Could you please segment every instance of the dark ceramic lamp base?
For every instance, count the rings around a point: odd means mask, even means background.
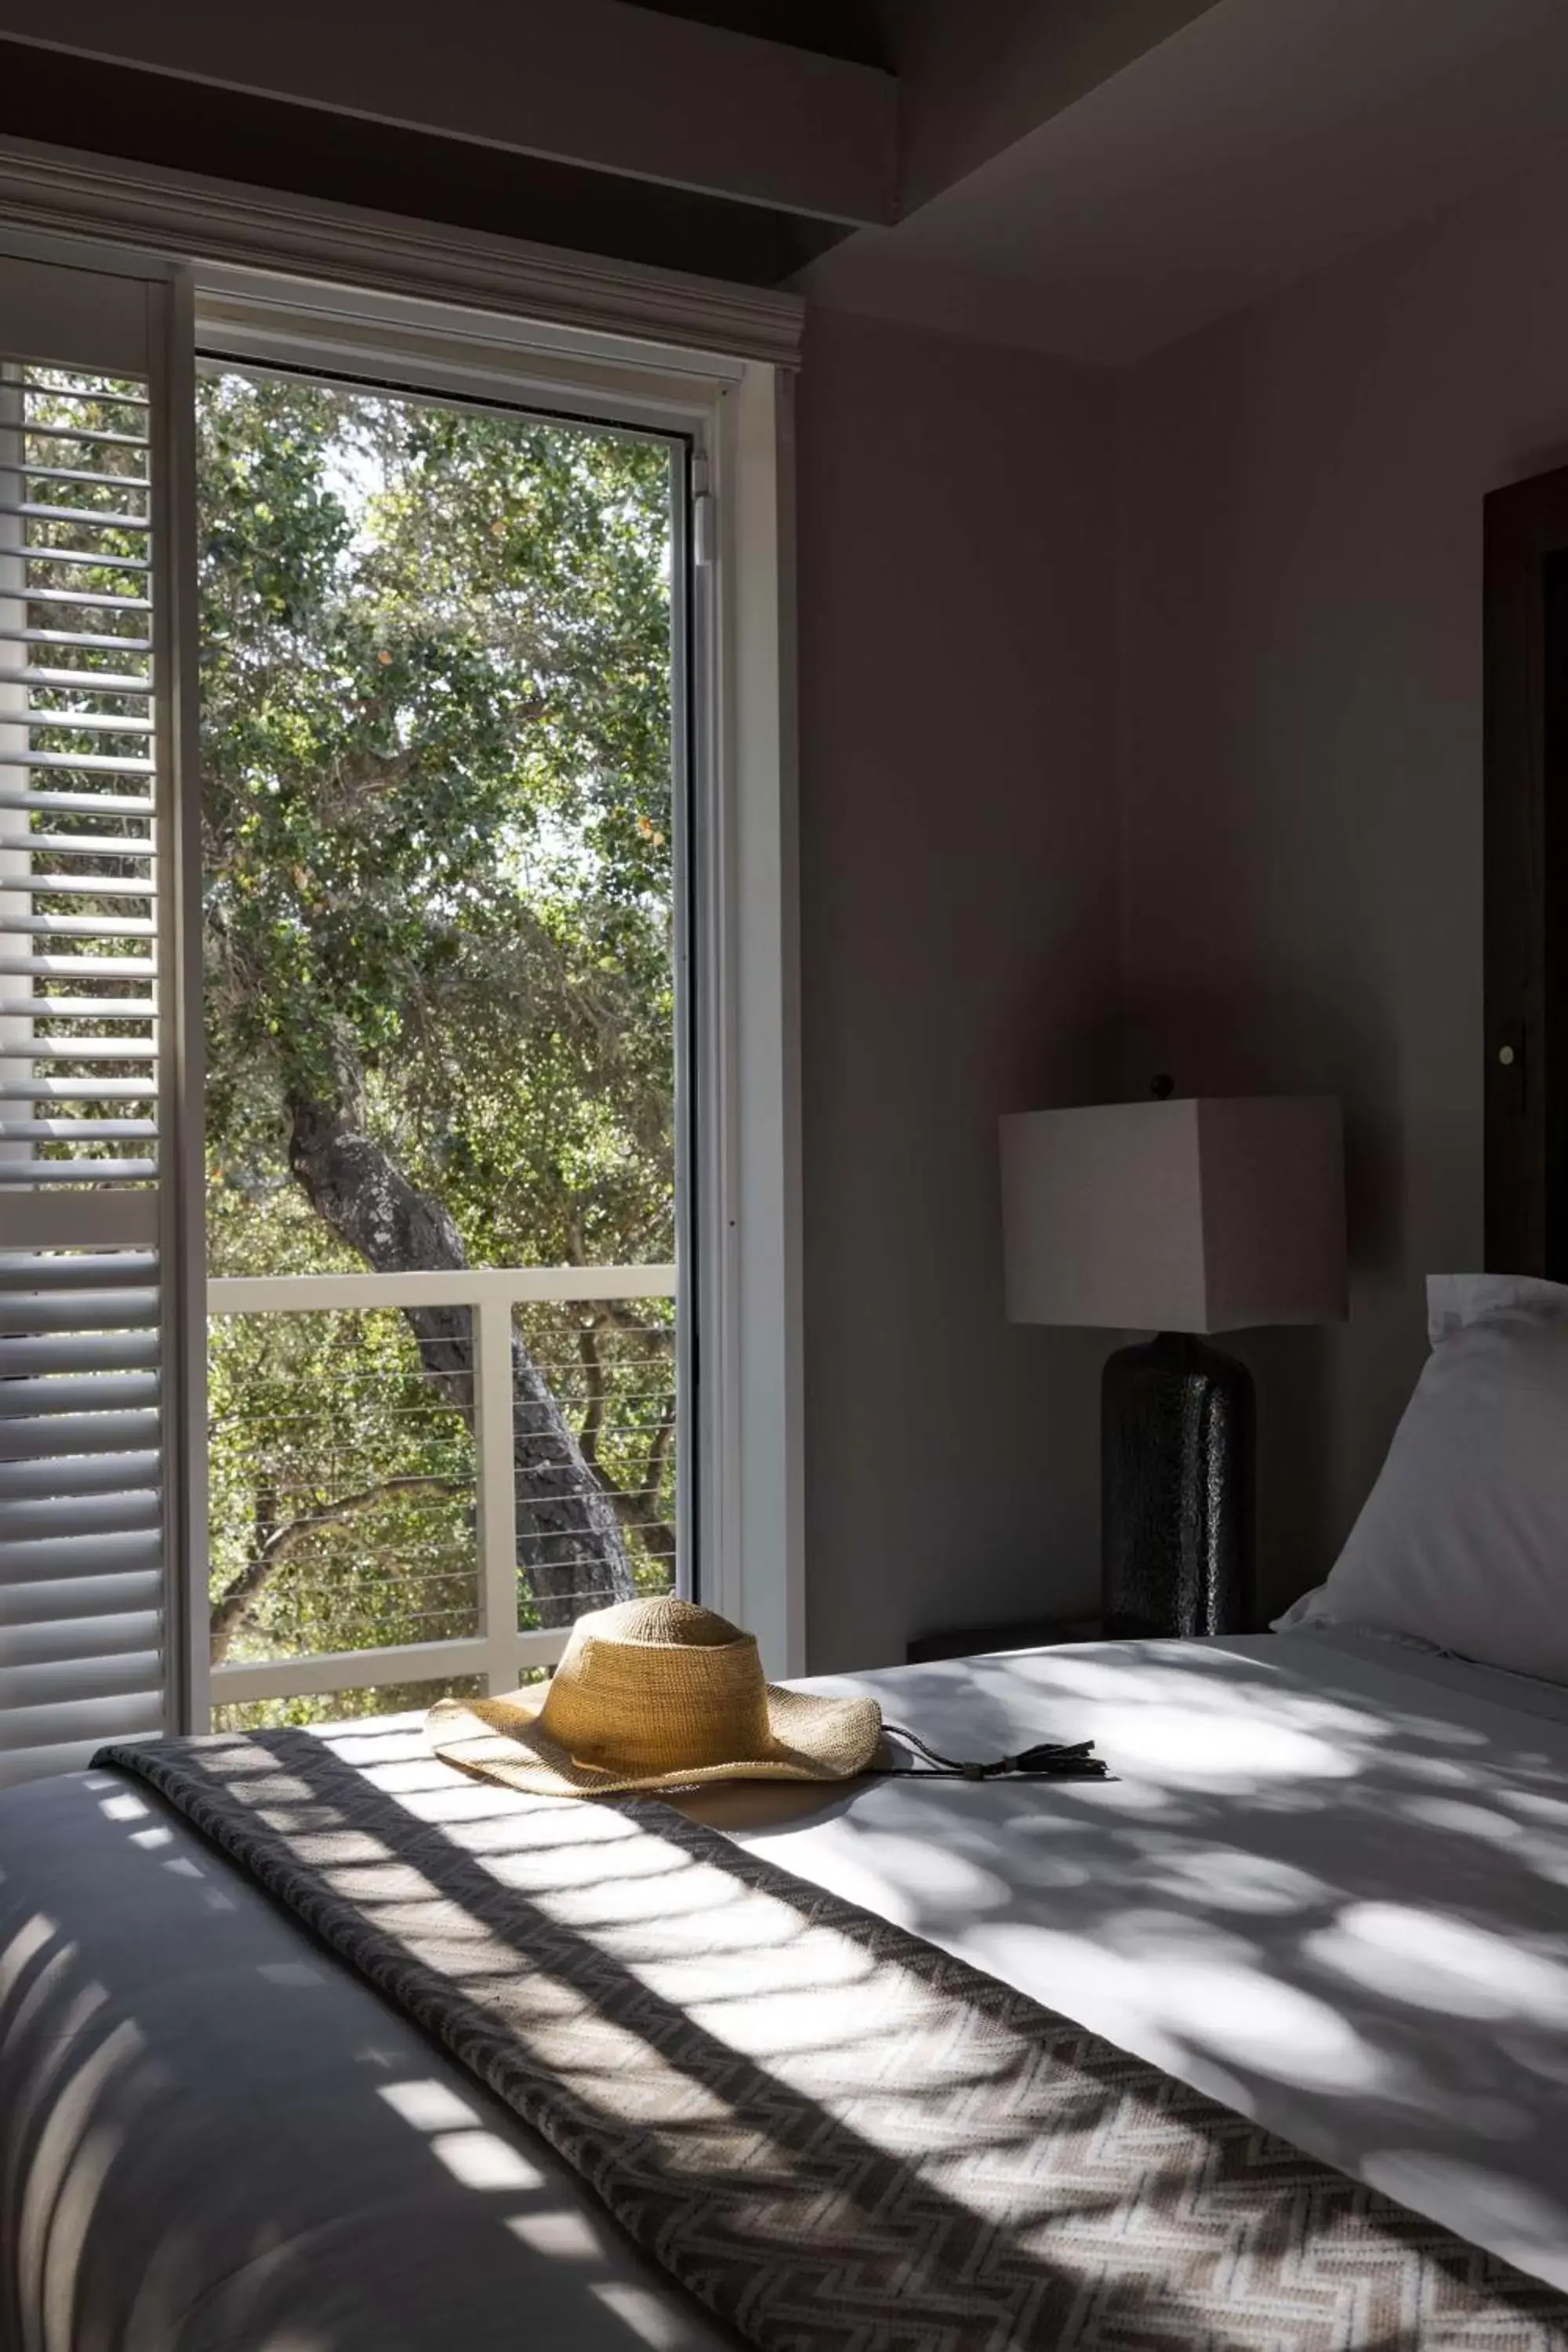
[[[1254,1391],[1251,1374],[1240,1362],[1190,1335],[1161,1333],[1153,1340],[1118,1350],[1105,1364],[1102,1383],[1102,1592],[1106,1635],[1115,1638],[1187,1637],[1250,1631],[1254,1577],[1253,1500]]]

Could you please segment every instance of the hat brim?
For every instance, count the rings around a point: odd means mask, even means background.
[[[492,1698],[441,1699],[428,1711],[425,1738],[437,1756],[466,1773],[533,1793],[581,1797],[687,1788],[720,1780],[832,1782],[852,1779],[875,1762],[883,1744],[880,1709],[873,1699],[826,1697],[769,1685],[766,1691],[772,1744],[763,1756],[649,1773],[595,1767],[574,1758],[539,1720],[548,1693],[548,1685]]]

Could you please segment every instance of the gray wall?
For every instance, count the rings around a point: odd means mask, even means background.
[[[1104,1091],[1116,990],[1115,827],[1109,751],[1112,570],[1106,387],[1058,362],[826,314],[812,316],[800,392],[801,841],[804,1023],[808,1652],[816,1671],[897,1661],[910,1632],[1089,1604],[1096,1583],[1099,1335],[1009,1328],[1003,1318],[995,1124],[998,1112]]]
[[[1260,1373],[1261,1555],[1266,1597],[1282,1601],[1324,1571],[1370,1482],[1423,1357],[1422,1276],[1481,1262],[1481,500],[1488,488],[1568,457],[1568,168],[1554,164],[1422,235],[1405,237],[1141,366],[1117,384],[1121,601],[1120,716],[1130,1083],[1168,1067],[1183,1088],[1335,1088],[1349,1109],[1354,1265],[1351,1324],[1330,1333],[1261,1335],[1245,1348]]]

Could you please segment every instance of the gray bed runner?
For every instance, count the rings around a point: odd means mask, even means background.
[[[105,1748],[94,1760],[147,1783],[552,2143],[640,2247],[745,2343],[779,2352],[1568,2352],[1568,2300],[958,1960],[658,1804],[506,1801],[445,1824],[420,1816],[309,1733],[276,1733]]]

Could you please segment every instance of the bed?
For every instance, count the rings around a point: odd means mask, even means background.
[[[729,1787],[682,1808],[740,1851],[905,1928],[1376,2193],[1542,2286],[1500,2323],[1412,2321],[1377,2345],[1561,2345],[1558,2294],[1568,2289],[1568,1690],[1378,1639],[1327,1630],[1196,1643],[1121,1643],[941,1663],[815,1685],[876,1696],[889,1717],[966,1754],[1009,1750],[1044,1735],[1093,1738],[1112,1769],[1103,1783],[862,1781],[832,1792]],[[627,2234],[543,2139],[142,1783],[100,1769],[0,1797],[0,2340],[6,2352],[357,2352],[357,2347],[707,2347],[737,2340]],[[524,1800],[463,1781],[426,1753],[412,1717],[315,1734],[320,1748],[411,1822],[437,1822],[469,1861],[501,1875]],[[1227,2331],[1224,2299],[1192,2344],[1264,2340]],[[1170,2341],[1120,2324],[1075,2344]]]

